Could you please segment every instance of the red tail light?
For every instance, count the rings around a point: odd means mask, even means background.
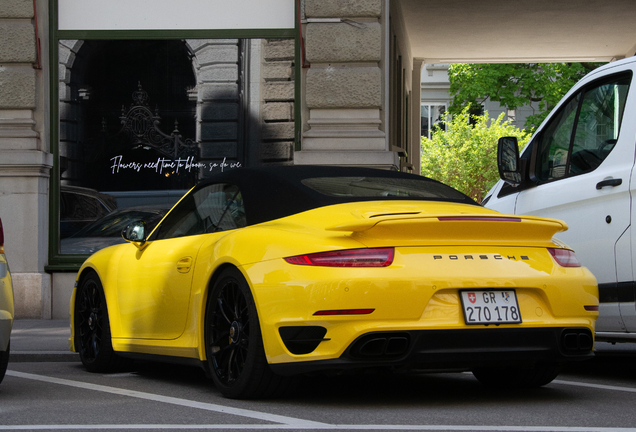
[[[4,253],[4,235],[2,223],[2,221],[0,218],[0,253]]]
[[[335,267],[385,267],[392,264],[394,257],[394,248],[373,248],[371,249],[360,249],[344,250],[325,252],[289,257],[285,258],[285,261],[291,264],[298,265]]]
[[[344,315],[365,315],[370,314],[376,309],[349,309],[345,310],[326,310],[318,311],[313,314],[315,316],[321,316]]]
[[[561,266],[566,267],[581,267],[580,263],[576,257],[573,251],[566,249],[560,249],[548,248],[548,250],[557,263]]]

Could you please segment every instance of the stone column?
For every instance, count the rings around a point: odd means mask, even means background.
[[[197,76],[197,141],[201,143],[201,150],[200,161],[220,163],[224,160],[228,163],[236,162],[239,156],[242,129],[240,110],[240,104],[241,90],[239,86],[240,64],[239,39],[192,39],[187,42],[194,55],[193,61]],[[218,173],[218,171],[202,171],[204,176]]]
[[[0,2],[0,122],[0,216],[3,221],[5,236],[5,249],[13,279],[16,318],[51,318],[51,287],[50,276],[44,272],[48,251],[48,189],[49,171],[52,165],[52,155],[44,149],[49,145],[37,131],[44,130],[43,124],[46,117],[42,82],[46,79],[46,72],[38,69],[34,21],[34,9],[32,0],[14,0]],[[38,7],[47,8],[47,1],[38,1]],[[39,33],[46,35],[46,27]]]
[[[289,164],[293,156],[295,123],[294,122],[294,99],[295,93],[294,70],[295,46],[293,39],[264,39],[262,43],[260,63],[262,80],[261,115],[259,123],[261,135],[260,162],[264,164]]]
[[[306,58],[309,68],[304,69],[304,98],[302,151],[295,153],[295,164],[317,164],[369,166],[387,169],[397,169],[399,162],[397,154],[388,150],[384,111],[386,107],[386,96],[383,91],[385,79],[383,56],[387,56],[383,49],[385,29],[383,5],[382,0],[305,0],[306,25],[304,31]]]

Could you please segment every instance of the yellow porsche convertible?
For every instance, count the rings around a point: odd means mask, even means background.
[[[202,365],[223,395],[233,398],[266,397],[284,392],[298,374],[372,369],[434,371],[470,371],[485,385],[536,387],[552,382],[565,362],[587,359],[593,355],[594,327],[598,312],[598,292],[595,278],[566,246],[551,237],[568,227],[561,221],[534,217],[506,216],[484,208],[456,190],[431,179],[408,174],[361,168],[288,166],[272,168],[236,169],[201,182],[186,194],[150,233],[142,221],[132,223],[122,234],[128,243],[108,247],[92,255],[80,268],[70,304],[72,332],[69,344],[89,371],[115,370],[126,359],[152,359]]]

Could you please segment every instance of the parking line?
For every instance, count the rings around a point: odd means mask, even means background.
[[[408,431],[440,431],[511,432],[636,432],[636,428],[604,427],[550,426],[451,425],[364,425],[330,424],[236,408],[188,400],[125,389],[8,370],[5,375],[26,379],[125,396],[233,415],[272,422],[277,424],[114,424],[64,425],[60,424],[50,425],[0,425],[0,430],[194,430],[326,430],[357,431],[361,430]],[[636,392],[636,389],[631,388],[555,380],[553,383],[620,391]]]
[[[636,393],[636,388],[624,387],[606,385],[580,382],[559,380],[555,380],[551,382],[555,384],[560,384],[574,386],[591,388],[607,390],[627,392]]]
[[[416,431],[459,432],[463,431],[486,432],[635,432],[636,428],[588,427],[527,426],[486,426],[464,425],[327,425],[312,427],[299,427],[292,425],[285,425],[225,424],[213,425],[149,424],[82,425],[61,425],[16,425],[0,426],[0,430],[263,430],[324,430],[357,431],[361,430],[370,431],[374,430],[391,431]]]
[[[68,386],[73,387],[131,397],[181,406],[246,417],[254,419],[272,422],[305,429],[315,427],[327,426],[325,423],[317,422],[290,417],[231,407],[189,400],[143,392],[70,380],[51,377],[33,374],[7,370],[6,375],[21,378]]]

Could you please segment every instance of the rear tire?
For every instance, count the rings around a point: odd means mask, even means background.
[[[74,319],[75,339],[75,346],[80,355],[80,359],[86,369],[91,372],[109,372],[117,370],[126,362],[116,355],[112,347],[108,310],[102,285],[100,279],[94,272],[83,278],[76,294]]]
[[[207,359],[213,380],[216,386],[225,397],[236,399],[262,398],[279,396],[286,392],[293,383],[293,378],[279,376],[272,372],[266,360],[258,316],[254,300],[247,282],[239,271],[233,267],[223,271],[212,288],[208,298],[205,320],[205,339]]]
[[[0,351],[0,383],[2,382],[6,372],[8,364],[10,352],[10,343],[9,341],[6,351]]]
[[[480,368],[472,371],[473,374],[480,382],[488,387],[500,389],[525,388],[535,388],[543,386],[551,382],[557,377],[563,367],[559,364],[547,363],[538,363],[534,367],[525,369],[517,367],[489,368]]]

